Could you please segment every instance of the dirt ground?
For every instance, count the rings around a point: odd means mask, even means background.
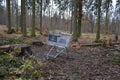
[[[120,51],[114,50],[116,49],[120,49],[120,45],[112,46],[107,48],[99,47],[101,46],[93,47],[81,47],[80,49],[76,49],[71,47],[68,48],[68,56],[67,56],[63,53],[55,59],[51,59],[51,58],[48,60],[45,59],[48,52],[51,46],[45,45],[41,46],[43,47],[37,46],[32,46],[31,48],[38,59],[42,60],[43,59],[44,59],[46,64],[45,67],[47,67],[52,73],[48,75],[49,76],[43,78],[43,80],[120,80]],[[41,41],[45,42],[47,38],[43,37],[41,37],[40,40]],[[86,41],[84,40],[88,38],[84,36],[82,39],[83,42],[80,43],[85,43]],[[90,43],[92,42],[88,42],[86,43]],[[90,40],[92,39],[90,38],[89,38]]]
[[[46,65],[45,66],[49,68],[47,69],[53,72],[53,73],[48,75],[45,79],[44,77],[43,80],[47,80],[49,77],[49,80],[120,80],[120,52],[114,51],[110,51],[109,49],[105,49],[101,47],[82,47],[82,48],[78,50],[76,49],[69,48],[68,57],[65,56],[65,54],[62,54],[55,59],[53,59],[45,60]],[[47,56],[45,56],[48,51],[50,47],[51,46],[43,45],[45,46],[41,47],[32,46],[32,49],[37,58],[40,59],[40,60],[45,58]],[[120,46],[118,46],[119,47],[120,49]]]
[[[45,71],[46,69],[49,73],[50,74],[46,75],[39,79],[40,80],[120,80],[120,52],[119,50],[115,50],[113,49],[117,49],[115,48],[120,49],[120,45],[119,45],[112,47],[107,48],[99,47],[82,47],[79,49],[75,49],[71,47],[68,48],[68,56],[65,56],[65,54],[62,54],[55,59],[52,59],[46,60],[46,55],[49,50],[51,46],[49,46],[45,44],[41,47],[39,46],[31,45],[31,48],[33,52],[37,59],[44,61],[45,65],[44,63]],[[79,43],[89,43],[93,42],[95,38],[95,34],[83,34],[83,36],[79,39]],[[9,35],[4,33],[4,30],[6,30],[5,26],[1,28],[0,29],[0,37],[5,37],[9,38],[13,37],[19,37],[19,38],[23,35],[19,34],[9,34]],[[37,37],[36,39],[41,41],[45,43],[46,43],[46,41],[47,37],[41,36],[42,37]],[[106,37],[110,37],[113,39],[114,39],[114,35],[110,35]],[[103,36],[102,37],[103,39]],[[112,49],[114,50],[111,50]]]
[[[17,33],[11,34],[7,34],[7,29],[6,25],[0,25],[0,37],[11,38],[19,38],[23,36],[19,33],[15,34]]]

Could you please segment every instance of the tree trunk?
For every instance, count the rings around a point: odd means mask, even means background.
[[[73,0],[74,14],[73,12],[74,18],[74,27],[73,40],[76,41],[77,41],[78,38],[77,33],[78,33],[77,28],[78,24],[77,26],[77,4],[76,6],[77,2],[76,0]]]
[[[51,30],[52,32],[54,30],[53,23],[54,25],[53,20],[52,14],[53,16],[53,9],[52,11],[53,7],[53,3],[54,4],[52,0],[52,5],[51,3],[52,7],[51,12],[50,10],[51,15],[50,15],[51,17],[50,22]]]
[[[70,30],[71,35],[73,31],[73,29],[72,31],[73,27],[73,5],[72,7],[71,17],[71,21]]]
[[[107,32],[108,28],[108,12],[106,12],[105,23],[104,29],[104,33],[107,34],[108,30]]]
[[[18,32],[19,29],[18,28],[19,23],[18,22],[18,0],[14,0],[16,1],[16,31]]]
[[[36,36],[35,33],[35,0],[32,0],[32,25],[31,36],[35,37]]]
[[[83,25],[81,25],[82,23],[82,0],[81,0],[77,3],[80,3],[78,4],[79,12],[78,10],[79,15],[78,20],[78,36],[79,38],[82,34],[81,35],[82,31],[81,27],[82,28],[81,26]]]
[[[40,0],[40,34],[42,34],[42,0]]]
[[[96,40],[97,42],[100,38],[100,21],[101,17],[100,19],[101,15],[101,4],[102,0],[98,0],[98,13],[97,26],[97,31],[96,36]]]
[[[15,15],[14,17],[15,13],[14,15],[15,9],[15,0],[12,0],[11,3],[11,26],[13,26],[14,28],[15,24]]]
[[[11,33],[11,13],[10,10],[11,12],[10,5],[10,0],[6,0],[7,6],[7,21],[8,33]]]
[[[21,30],[23,34],[23,36],[26,36],[27,35],[26,26],[26,17],[25,4],[26,0],[21,0]]]
[[[106,0],[106,4],[105,5],[106,11],[105,22],[104,31],[105,29],[104,33],[107,34],[108,30],[107,32],[108,28],[108,19],[109,7],[110,1],[108,0]]]

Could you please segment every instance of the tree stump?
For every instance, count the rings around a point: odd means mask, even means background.
[[[18,48],[20,50],[19,55],[20,56],[28,55],[32,55],[32,50],[31,50],[29,45],[25,44],[17,44],[12,46],[15,48],[15,47]]]
[[[39,41],[33,41],[33,43],[32,44],[37,46],[41,46],[41,47],[45,44],[43,42]]]
[[[115,40],[117,43],[118,39],[118,34],[115,34]]]

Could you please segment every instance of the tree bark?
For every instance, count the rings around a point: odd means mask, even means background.
[[[100,38],[100,21],[101,17],[100,19],[101,15],[101,4],[102,0],[97,0],[98,2],[98,13],[97,26],[97,31],[96,36],[96,40],[97,42]]]
[[[26,26],[26,17],[25,4],[26,0],[21,0],[21,30],[23,34],[23,36],[26,36],[27,35]]]
[[[108,30],[107,32],[108,28],[108,16],[109,10],[110,0],[106,0],[105,6],[106,10],[105,22],[104,31],[105,29],[104,33],[107,34]]]
[[[73,12],[74,18],[74,27],[73,40],[76,41],[77,41],[78,38],[77,33],[78,33],[77,26],[78,26],[77,23],[77,1],[75,0],[73,0],[74,14]]]
[[[78,4],[79,12],[78,10],[79,15],[78,20],[78,36],[79,38],[82,34],[82,28],[81,30],[82,26],[81,23],[82,25],[82,0],[81,0],[77,3],[80,3]]]
[[[42,0],[40,0],[40,34],[42,34]]]
[[[10,0],[6,0],[7,6],[7,21],[8,33],[11,33],[11,13],[10,10],[11,12],[10,4]]]
[[[19,23],[18,22],[18,0],[14,0],[16,1],[16,31],[18,32],[19,29],[18,28]]]
[[[31,36],[35,37],[36,36],[35,33],[35,0],[32,0],[32,25]]]
[[[71,35],[73,31],[73,29],[72,31],[73,27],[73,5],[72,7],[71,17],[71,21],[70,30]]]

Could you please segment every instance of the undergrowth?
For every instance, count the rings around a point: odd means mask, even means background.
[[[23,43],[23,41],[19,39],[15,38],[0,38],[0,45],[4,45],[13,44],[18,44]]]
[[[0,79],[5,80],[12,80],[10,79],[15,80],[36,80],[40,77],[41,77],[42,72],[41,74],[40,69],[43,65],[43,64],[42,62],[37,60],[35,57],[35,56],[32,55],[28,58],[23,57],[25,56],[21,57],[16,57],[14,54],[10,53],[1,53],[0,56]]]

